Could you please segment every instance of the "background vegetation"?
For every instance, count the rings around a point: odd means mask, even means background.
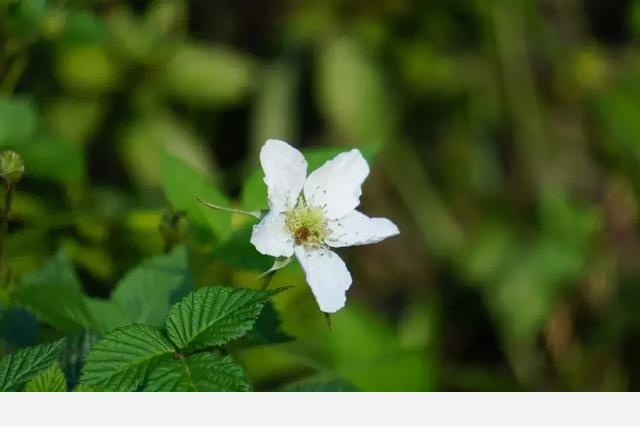
[[[334,316],[330,332],[295,263],[275,275],[274,285],[295,285],[274,299],[285,333],[297,339],[285,343],[240,347],[235,352],[257,390],[276,390],[305,378],[344,381],[362,390],[638,390],[640,382],[640,236],[638,212],[640,185],[640,0],[529,0],[233,1],[0,0],[0,146],[15,149],[24,159],[27,172],[14,193],[9,234],[3,249],[4,308],[0,310],[0,354],[65,335],[71,349],[65,369],[72,382],[88,346],[98,338],[69,309],[79,297],[101,304],[137,265],[184,242],[194,286],[221,284],[258,288],[256,276],[270,266],[248,243],[251,221],[204,209],[194,198],[251,209],[266,207],[257,158],[259,147],[269,137],[284,139],[306,151],[314,167],[346,147],[360,147],[372,161],[372,174],[364,187],[363,211],[395,220],[403,234],[382,244],[343,251],[355,279],[346,308]],[[19,293],[30,286],[40,286],[37,301]],[[67,265],[65,274],[46,276],[52,265]],[[148,319],[164,319],[169,304]]]

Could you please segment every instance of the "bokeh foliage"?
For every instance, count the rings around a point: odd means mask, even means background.
[[[252,223],[244,218],[210,211],[194,198],[253,210],[267,207],[257,160],[258,147],[269,137],[284,139],[303,149],[313,168],[343,149],[358,146],[372,162],[372,173],[364,189],[364,212],[394,219],[402,236],[374,247],[352,248],[343,252],[355,279],[347,308],[335,315],[329,331],[295,263],[276,274],[273,285],[294,286],[277,298],[268,315],[282,318],[282,343],[238,349],[238,354],[257,390],[292,389],[302,381],[325,381],[365,390],[616,390],[639,389],[640,290],[638,200],[640,188],[640,1],[591,0],[385,0],[376,2],[252,0],[233,2],[162,0],[144,1],[0,0],[0,147],[15,149],[24,159],[27,171],[14,196],[12,221],[4,253],[11,270],[13,296],[45,280],[56,264],[66,272],[38,300],[5,307],[0,316],[0,354],[76,329],[71,340],[81,354],[96,309],[113,322],[96,328],[101,333],[127,322],[127,307],[114,308],[120,295],[141,290],[126,284],[142,276],[146,282],[138,301],[160,297],[167,310],[183,290],[170,274],[154,273],[154,266],[178,262],[196,287],[220,282],[258,288],[257,276],[271,265],[247,243]],[[37,320],[39,306],[55,300],[62,306],[56,316]],[[189,247],[188,255],[162,255],[174,247]],[[167,312],[153,312],[147,320],[159,322]],[[63,363],[66,373],[78,367]]]

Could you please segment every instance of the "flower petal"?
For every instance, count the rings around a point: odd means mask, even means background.
[[[342,260],[335,252],[325,249],[307,249],[301,246],[296,246],[295,251],[296,256],[305,272],[306,278],[321,310],[327,313],[333,313],[345,306],[346,298],[345,294],[352,282],[352,277],[346,266]]]
[[[267,186],[270,210],[281,212],[286,210],[294,206],[301,191],[305,181],[307,169],[307,163],[302,154],[295,148],[283,141],[272,139],[268,139],[262,147],[260,154],[260,159],[263,170],[265,174],[264,181]]]
[[[358,206],[361,193],[361,187],[369,172],[369,166],[359,150],[355,149],[348,152],[341,153],[310,174],[304,186],[305,197],[309,205],[323,207],[329,219],[341,218]]]
[[[289,257],[293,255],[293,249],[294,243],[286,229],[283,215],[278,212],[270,211],[260,222],[254,226],[251,238],[251,242],[261,254],[277,257]]]
[[[399,230],[395,224],[386,218],[370,218],[358,211],[354,210],[341,219],[329,221],[329,228],[331,231],[326,241],[331,247],[342,247],[377,243],[385,239],[399,234]]]

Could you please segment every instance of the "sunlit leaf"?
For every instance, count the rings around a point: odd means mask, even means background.
[[[174,351],[173,347],[160,331],[149,326],[143,325],[131,325],[120,328],[109,333],[92,348],[87,358],[80,382],[101,391],[134,391],[144,384],[149,373],[164,359],[169,358]]]
[[[26,348],[10,354],[0,360],[0,391],[12,391],[51,366],[58,358],[65,344],[65,340],[60,340],[55,342]]]
[[[215,287],[207,287],[191,293],[173,307],[167,318],[167,334],[176,346],[182,349],[196,349],[217,346],[244,335],[252,328],[268,298],[273,295],[273,291],[260,291],[243,288]]]
[[[28,382],[25,388],[26,392],[67,392],[67,381],[57,362],[47,369],[43,371]]]

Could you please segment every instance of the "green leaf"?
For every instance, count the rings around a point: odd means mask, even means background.
[[[243,369],[229,356],[222,356],[211,353],[200,353],[189,357],[164,362],[151,373],[146,391],[163,392],[175,391],[182,392],[210,392],[227,391],[234,392],[250,390],[250,386],[246,379]]]
[[[253,329],[246,334],[243,338],[244,343],[251,345],[261,345],[283,343],[293,340],[293,338],[281,329],[281,322],[277,312],[274,307],[272,301],[267,301],[256,321]]]
[[[105,334],[119,327],[132,324],[133,323],[123,309],[120,304],[110,300],[85,297],[84,300],[85,304],[92,317],[92,329],[101,334]]]
[[[156,257],[144,262],[124,277],[114,292],[111,300],[105,300],[90,298],[85,295],[68,258],[61,252],[50,262],[38,271],[25,275],[21,284],[11,288],[11,297],[17,303],[23,306],[41,320],[62,331],[74,331],[84,329],[91,329],[104,333],[128,324],[139,323],[161,326],[172,304],[184,295],[191,285],[186,248],[178,247],[169,255]]]
[[[0,97],[0,146],[4,147],[9,146],[16,148],[20,148],[24,146],[34,134],[37,127],[37,115],[33,103],[26,99],[13,97],[12,98],[4,97]]]
[[[211,180],[197,172],[183,161],[169,154],[165,154],[163,158],[163,188],[167,198],[176,210],[183,210],[187,212],[187,216],[196,237],[205,242],[211,239],[212,234],[222,240],[229,235],[231,228],[231,214],[224,212],[219,212],[211,209],[198,202],[198,198],[217,205],[226,206],[230,205],[228,199],[217,190]]]
[[[336,380],[330,380],[332,381],[318,382],[304,382],[295,384],[286,388],[284,391],[291,392],[357,392],[359,390],[351,384],[344,381]]]
[[[95,389],[95,388],[84,383],[80,383],[75,386],[72,391],[75,392],[96,392],[99,391]]]
[[[101,391],[134,391],[144,384],[149,373],[162,359],[169,357],[175,350],[161,332],[147,325],[131,325],[120,328],[109,333],[93,347],[88,356],[82,374],[81,383]]]
[[[53,363],[50,367],[31,379],[25,388],[25,392],[67,392],[67,379],[57,363]]]
[[[28,286],[31,285],[41,285],[49,283],[57,283],[74,290],[80,290],[81,288],[73,267],[69,259],[64,252],[60,251],[56,256],[39,270],[25,274],[22,278],[22,285]]]
[[[76,276],[71,263],[64,253],[60,252],[56,257],[39,270],[28,274],[24,275],[20,284],[11,288],[11,298],[32,313],[41,320],[60,330],[76,330],[89,327],[92,323],[91,316],[85,302],[81,286]]]
[[[14,390],[41,372],[45,370],[57,360],[65,344],[65,340],[60,340],[49,344],[40,345],[23,349],[9,355],[0,360],[0,391],[10,391]]]
[[[173,307],[167,318],[167,332],[170,339],[181,349],[197,349],[221,345],[233,339],[241,337],[252,328],[263,307],[267,300],[275,292],[269,291],[259,291],[243,288],[215,287],[207,287],[191,293]]]
[[[168,312],[173,304],[183,297],[191,286],[191,276],[188,264],[187,249],[183,246],[179,246],[171,254],[156,257],[144,262],[126,275],[119,283],[111,298],[123,309],[131,323],[141,323],[159,327],[163,325]]]

